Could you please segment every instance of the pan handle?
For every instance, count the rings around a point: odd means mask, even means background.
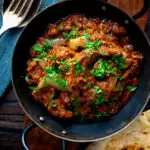
[[[61,149],[62,150],[67,150],[67,142],[64,140],[60,141],[62,142]]]
[[[25,150],[29,150],[29,149],[26,142],[26,137],[28,132],[35,127],[37,126],[33,123],[32,123],[29,125],[23,130],[21,139],[22,145],[24,149]]]
[[[141,10],[141,11],[134,15],[132,15],[132,17],[135,21],[136,20],[144,15],[150,7],[150,1],[148,0],[144,0],[144,4],[142,9]]]
[[[131,16],[134,20],[136,20],[144,15],[150,7],[150,0],[144,0],[144,4],[142,9],[141,9],[139,13],[138,11],[138,13]],[[102,1],[108,2],[108,0],[104,0]]]
[[[32,129],[36,127],[37,126],[33,123],[32,123],[29,125],[23,130],[21,139],[22,145],[24,149],[25,150],[29,150],[29,147],[27,146],[26,139],[27,133]],[[67,142],[65,140],[61,140],[62,144],[61,142],[61,150],[67,150]]]

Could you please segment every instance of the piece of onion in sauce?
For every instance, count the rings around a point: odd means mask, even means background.
[[[57,38],[49,40],[54,44],[52,45],[65,45],[66,44],[66,40],[64,38],[60,37]]]
[[[68,47],[72,50],[74,51],[78,50],[79,47],[83,48],[86,42],[87,44],[88,40],[86,38],[82,37],[78,37],[78,38],[71,39],[68,43]]]

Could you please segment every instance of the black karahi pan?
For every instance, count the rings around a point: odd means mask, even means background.
[[[116,134],[124,129],[130,125],[139,115],[142,112],[148,101],[150,96],[149,91],[150,93],[150,47],[149,42],[146,36],[137,25],[132,18],[119,9],[103,1],[99,0],[65,0],[67,1],[62,1],[50,6],[38,14],[28,25],[23,31],[17,42],[13,56],[12,61],[12,77],[13,87],[16,95],[20,104],[25,112],[32,121],[38,126],[50,134],[55,136],[64,140],[76,142],[91,142],[101,140],[109,137]],[[24,79],[26,74],[26,65],[29,58],[29,50],[32,45],[36,42],[37,38],[41,36],[49,23],[55,23],[61,19],[65,17],[75,13],[82,14],[92,18],[97,18],[95,17],[110,19],[119,23],[125,27],[129,35],[130,41],[134,45],[135,49],[141,52],[144,57],[143,62],[141,69],[140,75],[139,86],[136,92],[128,103],[118,114],[107,120],[92,123],[88,122],[84,123],[80,123],[65,121],[52,117],[45,108],[34,100],[29,91],[28,86]],[[145,6],[139,14],[132,17],[136,19],[143,14],[147,10],[148,6],[148,1],[145,0]],[[61,147],[65,150],[65,144]]]

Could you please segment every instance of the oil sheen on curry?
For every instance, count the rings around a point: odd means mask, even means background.
[[[57,117],[65,119],[69,119],[77,117],[87,119],[97,119],[114,115],[127,103],[136,89],[138,84],[138,79],[140,68],[140,64],[143,57],[138,51],[134,51],[134,47],[131,44],[125,28],[117,23],[110,20],[91,19],[81,15],[75,14],[61,20],[61,21],[55,25],[49,24],[45,34],[37,40],[36,44],[30,49],[30,58],[27,64],[26,70],[27,74],[25,78],[35,100],[44,105],[51,115]]]

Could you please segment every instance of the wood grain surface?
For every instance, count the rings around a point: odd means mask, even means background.
[[[11,85],[0,102],[0,150],[8,149],[13,150],[20,150],[22,149],[21,144],[21,134],[24,127],[30,122],[28,118],[23,116],[25,115],[24,114],[18,103],[12,89]],[[110,3],[118,7],[130,15],[132,15],[140,11],[143,6],[143,0],[108,0],[109,2]],[[147,12],[144,16],[137,20],[137,24],[144,30],[147,22],[148,13]],[[69,150],[71,150],[75,149],[76,146],[73,144],[71,144]]]
[[[129,15],[133,15],[140,11],[143,7],[143,0],[108,0],[108,2],[124,11],[125,12]],[[137,19],[136,23],[140,26],[143,31],[145,29],[146,21],[147,23],[148,12],[143,15],[145,16],[140,17],[142,18]]]

